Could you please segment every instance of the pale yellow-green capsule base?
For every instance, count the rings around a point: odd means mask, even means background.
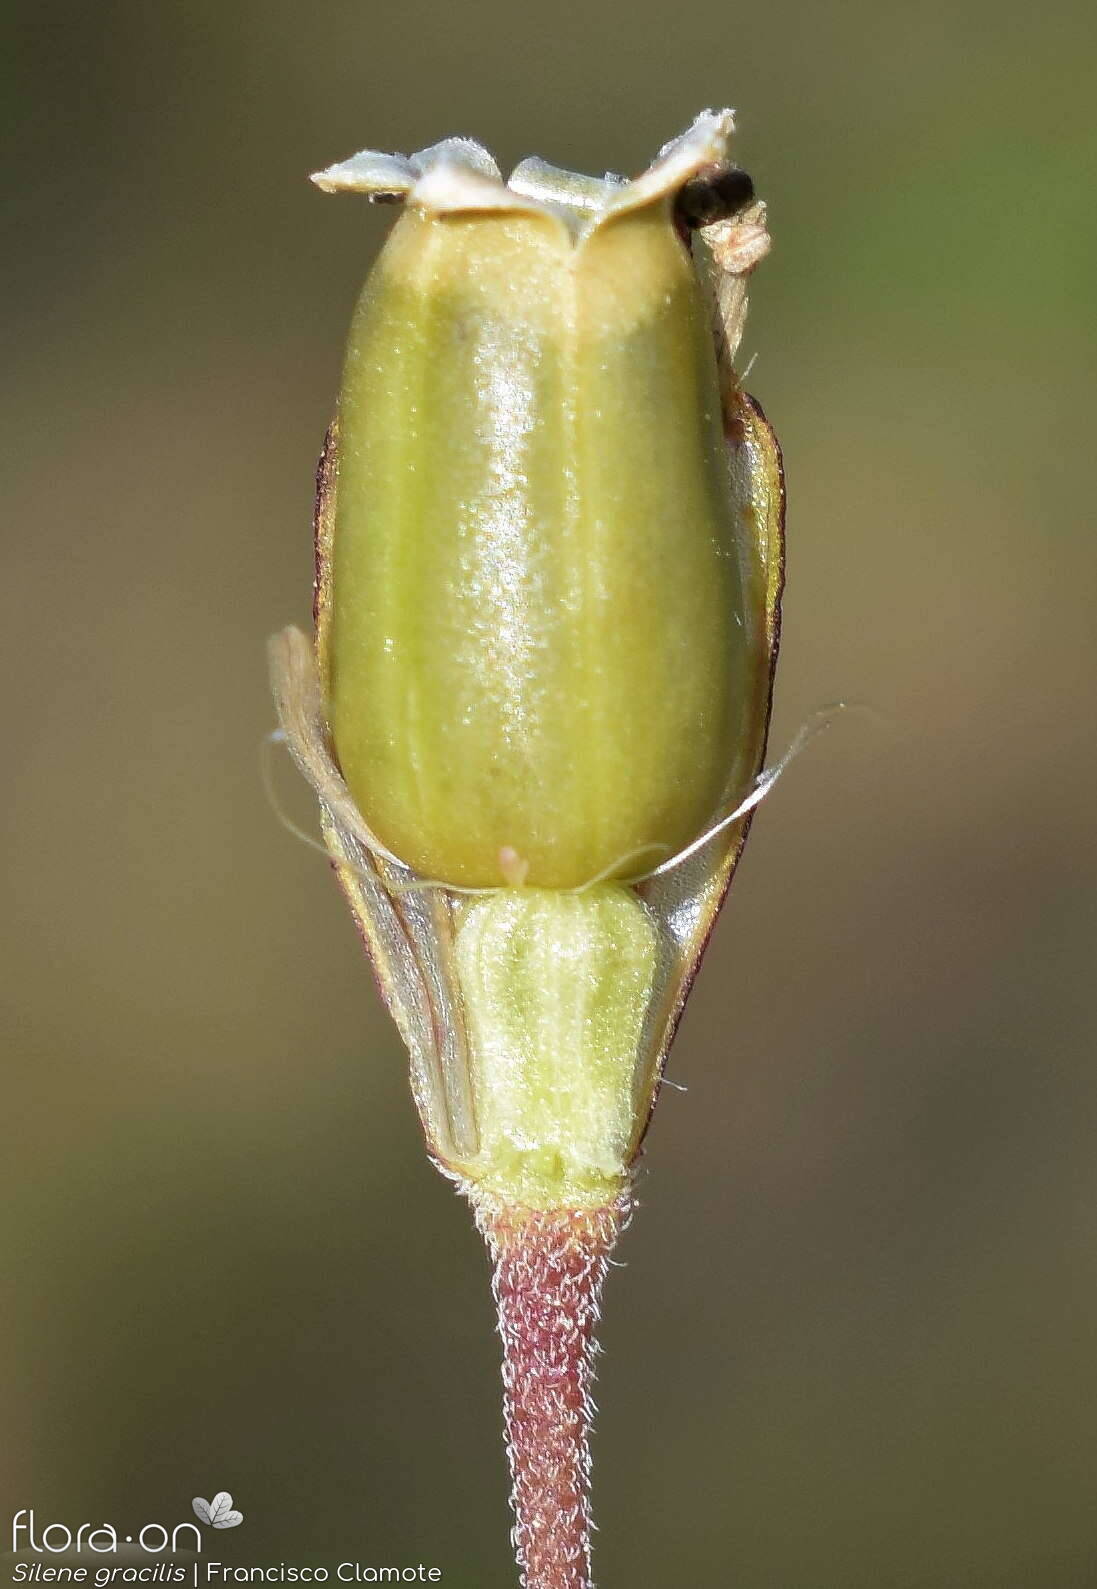
[[[658,930],[634,892],[606,883],[577,895],[542,889],[503,890],[467,905],[455,939],[455,967],[464,1002],[479,1150],[474,1160],[454,1166],[464,1180],[503,1203],[533,1208],[602,1207],[616,1199],[628,1183],[628,1166],[635,1134],[636,1055],[656,968]]]
[[[737,746],[754,730],[757,662],[748,639],[710,315],[664,193],[607,214],[580,235],[556,213],[503,191],[506,207],[445,209],[408,201],[367,283],[352,324],[340,403],[328,662],[332,733],[345,779],[367,823],[390,851],[425,877],[453,885],[496,886],[508,879],[506,857],[518,857],[532,886],[567,889],[603,875],[634,876],[665,860],[700,832],[724,800]]]

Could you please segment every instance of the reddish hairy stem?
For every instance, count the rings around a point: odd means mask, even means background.
[[[627,1196],[607,1207],[542,1211],[478,1201],[477,1220],[491,1251],[494,1267],[493,1287],[503,1348],[504,1411],[515,1520],[512,1537],[523,1589],[591,1589],[590,1432],[594,1407],[590,1396],[601,1293],[611,1253],[628,1212]]]

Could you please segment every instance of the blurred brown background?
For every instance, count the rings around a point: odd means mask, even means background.
[[[388,222],[385,213],[315,193],[305,174],[366,144],[408,150],[455,131],[479,136],[509,164],[529,151],[588,170],[636,170],[703,105],[738,107],[741,157],[770,203],[776,251],[757,277],[747,351],[759,355],[750,383],[783,435],[790,482],[790,575],[774,744],[838,696],[867,703],[799,760],[763,812],[679,1042],[644,1164],[641,1207],[608,1290],[596,1460],[600,1585],[726,1584],[749,1589],[1060,1589],[1097,1583],[1097,1172],[1093,639],[1094,20],[1089,4],[812,3],[552,6],[114,0],[8,7],[5,344],[4,1207],[2,1547],[17,1506],[45,1521],[182,1521],[192,1495],[232,1490],[246,1523],[206,1549],[229,1563],[434,1563],[451,1589],[503,1589],[512,1582],[487,1268],[465,1210],[424,1159],[400,1054],[325,864],[278,827],[259,786],[258,745],[271,724],[261,648],[270,629],[308,614],[311,484],[354,294]],[[280,785],[298,815],[309,808],[284,767]]]

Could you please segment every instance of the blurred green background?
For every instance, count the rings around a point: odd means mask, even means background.
[[[192,1495],[230,1489],[246,1521],[206,1550],[226,1562],[427,1563],[454,1589],[512,1584],[488,1270],[465,1209],[426,1162],[398,1048],[325,863],[279,828],[259,787],[258,745],[271,724],[262,656],[266,633],[309,612],[311,482],[354,294],[388,222],[385,212],[317,194],[305,174],[364,145],[412,150],[454,131],[478,136],[510,164],[529,151],[578,168],[636,170],[704,105],[740,110],[740,155],[770,206],[775,252],[757,275],[747,344],[751,381],[785,442],[790,492],[790,573],[774,742],[782,747],[812,710],[842,696],[875,709],[839,723],[794,766],[763,812],[681,1034],[642,1170],[640,1208],[608,1287],[596,1456],[597,1568],[604,1589],[723,1583],[747,1589],[1057,1589],[1097,1583],[1097,1155],[1093,441],[1095,20],[1090,4],[895,3],[518,6],[219,0],[46,4],[7,7],[5,229],[4,910],[3,1512],[33,1506],[42,1522],[182,1520]],[[283,767],[284,798],[303,817],[309,805]]]

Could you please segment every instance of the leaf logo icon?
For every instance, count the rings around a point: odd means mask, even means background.
[[[224,1529],[236,1527],[243,1521],[243,1515],[241,1511],[233,1509],[231,1493],[223,1491],[215,1494],[211,1502],[196,1496],[192,1502],[193,1509],[200,1521],[217,1529]]]

